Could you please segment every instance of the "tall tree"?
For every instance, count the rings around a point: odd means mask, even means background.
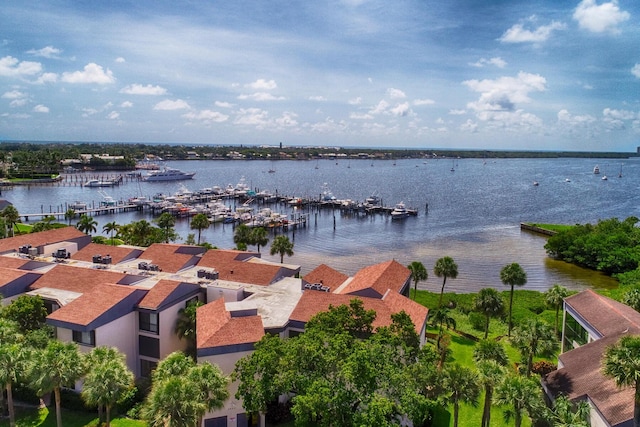
[[[450,310],[446,307],[442,307],[435,310],[430,318],[433,324],[438,327],[438,337],[436,346],[439,350],[444,331],[444,327],[447,327],[449,329],[455,329],[457,325],[455,319],[450,314]]]
[[[210,222],[207,216],[203,213],[197,213],[191,220],[190,229],[198,231],[198,236],[197,243],[199,246],[201,239],[201,234],[202,230],[208,229],[210,225]]]
[[[634,427],[640,427],[640,336],[632,336],[628,335],[622,337],[617,343],[607,348],[603,358],[603,373],[614,380],[619,387],[631,386],[634,390],[634,416],[633,423]]]
[[[255,227],[251,230],[250,237],[252,244],[257,246],[258,253],[260,253],[260,248],[267,245],[269,241],[266,228],[262,227]]]
[[[17,325],[10,322],[4,322],[2,336],[0,336],[0,384],[5,389],[7,396],[7,403],[9,415],[9,422],[11,427],[16,427],[15,416],[15,411],[13,397],[13,385],[18,381],[19,377],[24,371],[28,355],[21,341],[21,336],[18,332]]]
[[[202,301],[197,300],[186,305],[186,307],[179,309],[174,330],[180,339],[185,339],[187,343],[185,353],[190,356],[196,361],[196,316],[197,308],[203,305]]]
[[[508,366],[509,360],[506,351],[502,343],[498,341],[485,339],[486,340],[480,340],[475,346],[473,352],[473,360],[477,363],[483,361],[492,360],[502,366]]]
[[[9,227],[10,225],[11,233],[12,238],[15,234],[15,225],[18,221],[20,217],[17,209],[12,205],[7,205],[1,212],[2,217],[4,217],[6,222]]]
[[[490,318],[500,316],[504,311],[504,302],[500,294],[494,288],[482,288],[474,299],[474,309],[485,316],[486,320],[485,322],[484,339],[487,339],[489,330]]]
[[[245,224],[241,224],[236,227],[234,234],[233,240],[239,250],[246,250],[247,246],[251,241],[251,229]]]
[[[43,328],[48,314],[41,296],[22,295],[15,299],[7,306],[2,309],[2,317],[15,322],[19,325],[19,331],[24,334]]]
[[[447,278],[449,277],[453,279],[457,278],[458,274],[458,266],[450,256],[446,256],[437,260],[434,266],[434,273],[438,277],[442,277],[443,279],[438,306],[439,309],[442,304],[442,300]]]
[[[425,267],[422,262],[416,261],[412,261],[408,266],[409,271],[410,270],[411,274],[411,278],[414,283],[414,301],[417,294],[417,286],[418,282],[428,280],[428,273]]]
[[[199,400],[204,403],[207,412],[222,408],[226,399],[230,396],[227,387],[229,380],[222,372],[219,367],[207,362],[199,363],[192,367],[188,373],[188,378],[194,385],[199,394]],[[205,411],[199,415],[198,426],[202,425],[202,419],[205,413]]]
[[[76,211],[74,209],[70,208],[66,210],[64,215],[66,220],[67,220],[69,225],[71,225],[71,221],[75,218],[76,215]]]
[[[533,357],[553,351],[558,346],[557,337],[550,325],[536,317],[534,317],[524,321],[523,323],[514,329],[514,336],[510,339],[514,346],[519,350],[526,365],[527,375],[531,373],[533,362]]]
[[[540,386],[537,380],[527,377],[515,374],[511,374],[503,379],[495,388],[493,402],[498,405],[506,405],[510,406],[504,412],[505,421],[509,423],[512,418],[515,423],[515,427],[521,427],[524,416],[535,417],[544,413],[544,405]]]
[[[494,360],[481,360],[477,365],[478,371],[479,383],[484,389],[485,394],[483,406],[483,411],[481,427],[490,427],[491,412],[493,393],[496,386],[506,374],[506,369]]]
[[[111,418],[111,409],[120,401],[125,397],[127,393],[133,386],[134,377],[132,372],[128,369],[123,355],[114,348],[96,347],[88,356],[88,360],[90,368],[84,379],[83,388],[81,394],[82,398],[90,405],[97,405],[100,411],[103,406],[105,409],[106,421],[106,426],[109,427]]]
[[[279,254],[280,256],[281,263],[283,263],[284,255],[291,256],[294,254],[293,250],[294,244],[290,241],[288,237],[284,235],[280,235],[275,238],[270,249],[270,254],[272,255]]]
[[[627,291],[622,298],[622,302],[627,305],[640,312],[640,288],[636,287]]]
[[[54,395],[56,411],[56,419],[57,427],[62,427],[61,402],[61,388],[80,379],[85,372],[85,363],[75,343],[65,343],[55,340],[51,340],[45,349],[36,352],[30,360],[29,375],[31,386],[39,396],[53,391]]]
[[[443,386],[446,391],[444,397],[447,402],[453,405],[454,412],[453,423],[453,427],[458,427],[459,407],[460,402],[464,402],[476,406],[480,391],[477,374],[470,369],[457,363],[454,363],[443,370]]]
[[[89,235],[97,231],[97,227],[98,223],[91,217],[85,214],[83,214],[76,225],[77,229]]]
[[[158,226],[159,228],[163,230],[165,243],[169,243],[169,239],[172,234],[171,229],[175,226],[176,220],[172,214],[168,212],[164,212],[154,221]]]
[[[590,406],[584,399],[574,404],[565,396],[558,396],[553,403],[553,407],[550,413],[551,422],[554,427],[590,427]]]
[[[564,300],[569,294],[568,290],[564,287],[558,284],[554,284],[552,288],[548,289],[544,294],[546,304],[555,310],[555,324],[554,331],[557,336],[559,332],[559,313],[562,306]]]
[[[512,318],[512,314],[514,290],[514,286],[524,286],[527,281],[526,273],[518,263],[513,263],[505,266],[501,269],[500,278],[503,284],[510,286],[510,296],[508,318],[508,335],[510,338],[513,325]]]
[[[117,233],[118,231],[120,226],[114,221],[113,221],[106,223],[103,227],[103,231],[110,234],[110,237],[112,245],[115,245],[114,237],[114,233],[118,234]]]

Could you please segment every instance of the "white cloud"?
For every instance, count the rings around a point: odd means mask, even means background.
[[[129,108],[133,107],[133,103],[129,101],[125,101],[120,104],[121,109],[122,108]]]
[[[164,95],[168,92],[165,88],[158,86],[153,86],[149,84],[145,86],[140,84],[131,84],[121,89],[120,93],[135,95],[151,95],[155,96]]]
[[[401,99],[406,98],[406,94],[401,90],[393,88],[387,88],[387,93],[391,99]]]
[[[466,110],[462,109],[452,109],[447,113],[450,115],[462,115],[466,114]]]
[[[41,104],[37,104],[33,109],[33,112],[40,113],[49,113],[49,108]]]
[[[260,128],[265,127],[268,123],[268,112],[264,110],[256,108],[251,108],[247,109],[240,109],[234,123],[241,125],[249,125],[256,126]]]
[[[58,75],[54,73],[42,73],[37,79],[35,82],[36,84],[55,83],[58,79]]]
[[[353,98],[349,100],[348,99],[348,104],[353,105],[360,105],[362,102],[362,98],[360,97],[355,97],[357,98]]]
[[[515,24],[504,33],[498,40],[504,43],[538,43],[546,41],[551,35],[553,31],[566,29],[566,25],[557,21],[552,21],[551,24],[540,26],[533,30],[525,29],[523,24]]]
[[[20,99],[15,99],[10,102],[10,107],[14,108],[18,107],[22,107],[26,105],[28,103],[28,99],[24,98],[18,98]]]
[[[515,111],[517,104],[530,102],[529,92],[541,92],[546,90],[546,79],[538,74],[532,74],[520,71],[516,77],[503,77],[493,80],[467,80],[462,83],[467,86],[472,90],[481,94],[478,101],[468,103],[467,107],[477,112],[490,111]]]
[[[390,113],[395,116],[403,117],[408,115],[412,112],[410,108],[409,103],[405,102],[397,105],[389,110]]]
[[[235,105],[229,102],[215,101],[215,105],[218,107],[223,108],[231,108]]]
[[[55,59],[58,58],[60,53],[62,53],[62,50],[51,46],[47,46],[45,47],[37,50],[33,49],[26,52],[32,55],[51,59]]]
[[[195,120],[202,121],[206,123],[214,122],[219,123],[227,121],[229,118],[229,116],[219,112],[207,109],[199,112],[190,112],[181,116],[189,120]]]
[[[82,71],[66,72],[62,74],[62,82],[73,83],[89,84],[93,83],[98,84],[111,84],[115,82],[115,79],[112,72],[108,69],[105,71],[101,66],[94,63],[90,63],[86,65]]]
[[[632,120],[638,118],[638,114],[635,112],[627,110],[620,110],[605,108],[603,111],[603,115],[605,118],[609,118],[623,120]]]
[[[6,99],[20,99],[26,97],[26,94],[17,90],[13,90],[9,92],[5,92],[1,97],[1,98]]]
[[[252,94],[242,94],[238,96],[238,99],[243,100],[266,101],[284,100],[285,98],[280,96],[276,96],[270,93],[266,92],[256,92]]]
[[[311,101],[315,101],[322,102],[326,101],[326,98],[323,96],[310,96],[308,99]]]
[[[119,118],[120,114],[116,111],[112,111],[105,117],[110,120],[115,120]]]
[[[416,99],[413,101],[413,105],[418,106],[428,105],[432,105],[435,104],[435,101],[431,99]]]
[[[25,61],[21,61],[11,56],[7,56],[0,59],[0,76],[9,77],[13,77],[30,76],[38,74],[42,72],[42,66],[39,62]]]
[[[125,58],[121,57],[119,57],[115,59],[115,62],[118,63],[124,63],[126,62]]]
[[[473,133],[477,133],[478,131],[478,124],[470,119],[469,118],[466,122],[460,125],[460,129],[463,131]]]
[[[631,70],[631,72],[635,77],[640,78],[640,64],[638,63],[637,62]]]
[[[590,115],[572,115],[567,109],[563,109],[558,112],[557,117],[558,121],[566,125],[573,127],[584,127],[595,122],[596,122],[596,118]]]
[[[350,119],[359,120],[372,120],[373,118],[373,116],[367,113],[361,113],[352,112],[349,116]]]
[[[493,65],[499,68],[504,68],[507,64],[508,63],[501,58],[499,57],[494,57],[489,59],[482,58],[478,60],[478,61],[474,63],[470,63],[469,65],[476,67],[481,68],[487,65]]]
[[[618,25],[626,21],[630,18],[630,14],[625,11],[621,11],[618,5],[618,1],[614,0],[598,5],[595,0],[583,0],[576,8],[573,15],[573,19],[578,21],[580,27],[589,31],[596,33],[610,32],[611,33],[619,33]]]
[[[254,82],[245,85],[245,88],[246,87],[257,90],[272,90],[277,88],[277,84],[274,80],[270,80],[268,81],[264,79],[259,79]]]
[[[156,104],[153,108],[155,110],[167,111],[185,109],[189,109],[191,108],[187,102],[181,99],[175,100],[164,100]]]
[[[284,128],[290,128],[294,127],[298,125],[297,119],[298,115],[292,112],[284,111],[281,117],[275,119],[275,123],[277,127]]]

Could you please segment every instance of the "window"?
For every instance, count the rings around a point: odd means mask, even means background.
[[[157,362],[143,359],[140,359],[140,373],[141,377],[148,378],[150,378],[153,372],[157,366]]]
[[[584,345],[588,342],[588,333],[571,315],[567,314],[565,322],[565,332],[564,351],[567,351],[576,347]]]
[[[84,345],[91,346],[95,346],[95,331],[91,331],[85,332],[81,331],[77,331],[73,330],[73,341],[79,344]]]
[[[206,419],[204,421],[204,426],[207,427],[226,427],[227,425],[227,416],[223,416],[223,417],[212,418]]]
[[[159,318],[158,313],[152,312],[139,312],[139,328],[140,330],[157,334],[159,333],[159,324],[158,322]]]
[[[189,306],[190,304],[197,303],[199,300],[198,296],[194,296],[185,302],[185,308]]]
[[[139,335],[139,355],[157,359],[160,359],[159,339],[141,335]]]

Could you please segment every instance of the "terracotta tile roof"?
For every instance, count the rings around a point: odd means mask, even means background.
[[[17,258],[16,258],[12,256],[0,256],[0,266],[7,268],[14,268],[18,269],[26,264],[30,261],[29,259]]]
[[[349,305],[350,301],[355,298],[362,300],[366,310],[375,310],[377,315],[373,323],[374,328],[391,325],[392,321],[391,314],[397,313],[403,310],[411,317],[417,332],[419,334],[428,314],[428,309],[424,308],[421,310],[412,304],[418,304],[400,295],[386,296],[386,301],[381,299],[361,297],[351,295],[337,294],[311,290],[307,290],[303,294],[291,315],[289,320],[306,323],[316,314],[320,312],[328,311],[331,306]],[[403,300],[405,305],[401,304]]]
[[[602,357],[607,347],[614,344],[623,336],[630,333],[640,334],[639,322],[640,314],[626,305],[597,294],[589,289],[565,299],[566,304],[578,312],[590,324],[603,334],[602,338],[561,354],[558,358],[563,367],[546,375],[544,382],[552,395],[566,394],[571,399],[580,399],[588,396],[596,406],[605,419],[614,426],[633,418],[633,410],[634,390],[630,387],[618,388],[613,380],[602,374]]]
[[[145,252],[138,257],[145,260],[150,260],[151,263],[159,266],[164,271],[173,273],[195,264],[197,260],[195,255],[181,252],[182,245],[170,244],[153,244],[144,251]]]
[[[131,287],[109,284],[101,284],[93,287],[91,291],[83,293],[83,295],[50,314],[47,318],[48,320],[67,323],[80,326],[87,326],[99,319],[107,312],[115,307],[128,297],[136,294],[140,297],[135,300],[136,303],[142,296],[144,291]],[[134,306],[132,301],[128,308],[123,314],[131,312]],[[110,320],[115,320],[117,316]]]
[[[95,255],[107,256],[108,254],[112,259],[112,264],[116,264],[128,260],[133,259],[138,257],[142,250],[128,247],[91,243],[71,256],[71,259],[88,262],[92,262]]]
[[[349,276],[338,271],[330,267],[325,264],[321,264],[302,278],[306,283],[321,283],[325,286],[328,286],[333,291],[335,290],[347,280]]]
[[[10,238],[0,239],[0,253],[4,253],[9,251],[18,250],[21,246],[30,244],[34,247],[60,242],[80,239],[89,242],[91,238],[74,227],[65,227],[63,228],[16,236]]]
[[[30,286],[32,290],[45,287],[82,293],[89,291],[98,284],[109,283],[117,283],[125,277],[125,273],[106,270],[102,270],[74,267],[62,264],[58,264]]]
[[[196,322],[197,334],[197,349],[209,348],[243,344],[252,344],[258,342],[264,335],[264,329],[261,318],[257,315],[241,317],[232,317],[230,312],[226,310],[225,306],[224,299],[220,298],[197,309]]]
[[[192,294],[200,289],[200,285],[171,280],[160,280],[148,291],[143,299],[139,302],[139,307],[145,309],[156,310],[160,308],[165,304],[173,302],[183,296]]]
[[[259,262],[246,262],[251,258],[259,254],[248,253],[240,251],[224,250],[208,250],[202,257],[198,263],[197,267],[212,268],[219,272],[219,279],[243,283],[261,285],[269,285],[279,278],[283,276],[282,267],[270,264],[263,264]]]
[[[410,270],[396,261],[392,260],[363,268],[357,272],[352,281],[338,292],[342,294],[350,294],[370,288],[373,289],[381,298],[386,292],[388,288],[397,293],[400,293],[402,289],[410,278]]]

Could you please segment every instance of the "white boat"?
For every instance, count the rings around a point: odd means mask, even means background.
[[[108,187],[116,185],[116,182],[113,180],[108,180],[90,179],[83,185],[86,187]]]
[[[392,220],[396,220],[403,219],[407,218],[409,216],[409,212],[408,212],[404,203],[400,202],[400,203],[396,204],[394,208],[391,213],[391,216]]]
[[[605,175],[603,175],[601,179],[604,180],[608,180],[607,176]]]
[[[595,174],[599,174],[600,172],[599,166],[597,165],[596,165],[593,170],[594,175]]]
[[[146,181],[172,181],[181,180],[192,179],[195,174],[194,172],[184,172],[180,170],[172,168],[166,168],[156,171],[151,172],[143,179]]]

